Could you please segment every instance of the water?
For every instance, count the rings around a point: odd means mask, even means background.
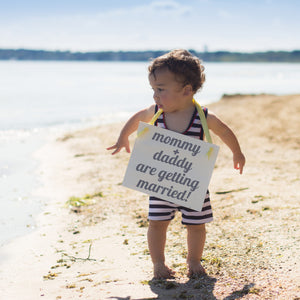
[[[145,102],[145,93],[151,100],[151,93],[147,87],[146,72],[146,64],[91,63],[57,62],[1,62],[0,69],[1,86],[0,90],[1,96],[0,129],[29,129],[37,127],[45,127],[60,124],[78,123],[94,117],[105,118],[108,113],[116,113],[133,110],[143,105],[141,100]]]
[[[41,200],[33,196],[31,192],[34,188],[38,187],[38,181],[34,176],[34,172],[37,166],[37,161],[31,159],[32,154],[36,149],[42,145],[42,140],[37,132],[33,133],[19,131],[12,134],[2,135],[0,138],[1,142],[0,151],[0,201],[1,205],[0,218],[0,245],[12,238],[20,235],[31,230],[35,227],[35,222],[34,217],[41,209],[43,204]]]
[[[148,83],[147,74],[148,63],[140,62],[136,63],[128,62],[36,62],[0,61],[0,201],[1,205],[0,218],[0,246],[11,239],[32,230],[35,226],[34,217],[42,208],[47,199],[39,199],[32,196],[32,192],[39,184],[35,175],[37,163],[32,157],[33,152],[45,142],[47,136],[61,133],[67,130],[117,121],[126,120],[132,113],[153,103],[152,96],[152,91]],[[247,93],[252,94],[262,93],[283,94],[300,93],[299,85],[300,79],[300,64],[209,63],[205,63],[207,80],[202,91],[196,95],[196,99],[202,104],[207,104],[219,100],[223,94]]]
[[[152,91],[148,83],[147,74],[147,63],[115,62],[36,62],[0,61],[0,130],[19,129],[28,129],[67,124],[76,124],[93,120],[106,122],[112,115],[125,118],[127,114],[152,104]],[[290,93],[299,93],[300,64],[269,64],[237,63],[205,63],[207,79],[201,92],[197,94],[197,99],[204,104],[210,103],[219,100],[223,94],[244,93],[254,94],[259,93],[285,94]]]
[[[200,98],[203,99],[203,103],[207,103],[218,100],[224,94],[234,94],[238,93],[243,94],[257,94],[266,93],[279,95],[290,94],[296,94],[300,93],[300,88],[299,84],[300,76],[300,64],[278,63],[205,63],[207,79]]]

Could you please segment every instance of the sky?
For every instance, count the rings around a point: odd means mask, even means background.
[[[0,0],[0,48],[7,49],[15,49],[19,48],[70,51],[81,51],[156,50],[167,50],[178,48],[193,49],[197,51],[228,51],[251,52],[256,51],[281,50],[290,51],[300,49],[300,1],[296,0],[172,0],[53,0]]]

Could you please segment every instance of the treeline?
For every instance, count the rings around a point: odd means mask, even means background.
[[[33,60],[56,61],[148,61],[153,58],[157,57],[167,52],[162,50],[156,51],[113,51],[91,52],[81,52],[59,51],[32,50],[24,49],[0,49],[0,60]],[[300,50],[290,51],[272,51],[247,53],[223,51],[209,52],[197,52],[193,50],[188,50],[205,62],[300,62]]]

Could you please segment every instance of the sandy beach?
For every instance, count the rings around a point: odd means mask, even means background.
[[[181,225],[179,213],[169,228],[166,256],[167,264],[176,271],[176,278],[169,280],[152,280],[152,265],[147,246],[147,224],[148,196],[121,186],[129,155],[123,152],[113,157],[105,148],[114,143],[123,124],[113,124],[71,132],[54,140],[39,150],[36,156],[41,163],[38,173],[43,185],[34,195],[48,198],[46,209],[37,219],[37,229],[32,233],[17,239],[3,247],[0,252],[0,299],[6,300],[65,299],[232,299],[300,299],[300,272],[299,253],[300,249],[299,210],[300,188],[300,133],[300,95],[275,96],[271,95],[235,95],[223,97],[219,102],[208,105],[208,109],[220,116],[236,133],[246,158],[246,164],[243,176],[233,169],[231,152],[217,137],[212,135],[213,141],[221,147],[210,185],[214,221],[207,226],[207,237],[203,257],[203,263],[208,275],[197,279],[189,279],[186,275],[186,229]]]

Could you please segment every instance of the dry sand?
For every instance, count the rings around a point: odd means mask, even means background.
[[[63,299],[277,299],[299,299],[299,247],[300,152],[300,95],[277,96],[267,95],[237,95],[224,98],[208,107],[228,123],[238,136],[247,160],[243,176],[233,169],[231,153],[217,137],[213,136],[213,141],[221,147],[210,188],[215,220],[207,226],[207,239],[202,262],[208,273],[206,277],[190,280],[186,276],[185,258],[186,254],[185,229],[180,223],[180,216],[176,217],[170,226],[166,251],[167,262],[176,272],[176,278],[171,280],[152,280],[152,266],[147,248],[146,234],[147,230],[147,196],[120,186],[130,156],[123,152],[113,157],[105,148],[115,142],[122,124],[115,124],[73,132],[50,143],[36,154],[42,162],[39,174],[45,184],[37,193],[42,197],[48,197],[49,201],[45,211],[38,219],[38,229],[31,234],[15,240],[1,250],[0,285],[0,299],[8,300]],[[82,198],[96,203],[76,210],[64,206],[71,196]]]

